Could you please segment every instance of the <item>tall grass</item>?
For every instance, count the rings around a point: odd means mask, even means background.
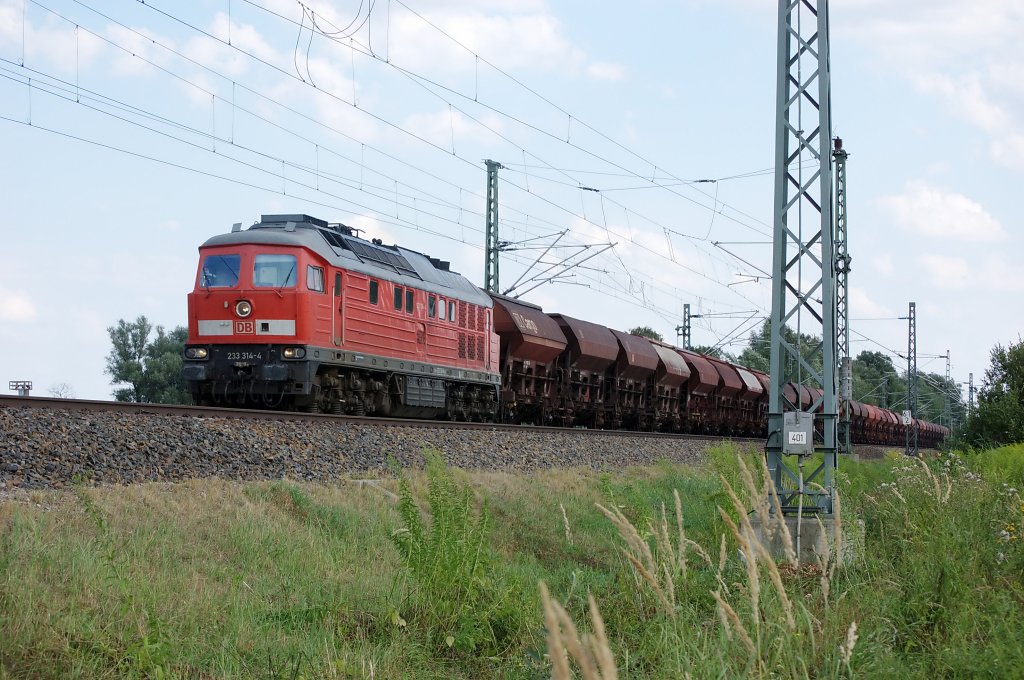
[[[1019,447],[920,461],[898,457],[844,465],[839,475],[841,532],[817,563],[796,565],[785,550],[770,555],[748,518],[766,519],[782,546],[796,539],[771,521],[773,500],[758,453],[725,446],[714,449],[703,468],[661,464],[612,472],[555,470],[529,475],[451,471],[435,458],[426,469],[379,483],[398,498],[342,481],[328,486],[285,481],[243,484],[212,480],[44,493],[0,502],[0,677],[456,678],[974,677],[1014,677],[1024,665],[1024,510],[1020,496],[1024,451]],[[857,520],[864,522],[863,546],[850,546]]]

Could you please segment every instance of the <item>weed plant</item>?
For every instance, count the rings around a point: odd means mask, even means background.
[[[456,482],[453,472],[436,453],[427,453],[427,510],[417,506],[408,477],[401,477],[398,510],[403,525],[392,533],[391,538],[415,583],[401,609],[425,635],[428,648],[443,655],[446,650],[465,655],[492,657],[506,653],[526,626],[520,596],[515,585],[506,581],[490,546],[489,535],[491,521],[486,502],[477,510],[471,486]],[[404,625],[405,621],[397,611],[392,615]]]

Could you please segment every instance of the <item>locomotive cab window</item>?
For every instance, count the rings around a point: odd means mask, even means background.
[[[227,254],[223,255],[208,255],[204,258],[200,278],[200,288],[232,288],[238,285],[241,257],[237,254]]]
[[[439,298],[438,313],[438,317],[441,321],[446,319],[446,312],[447,306],[445,301],[442,297],[440,300]]]
[[[403,288],[395,285],[394,290],[394,308],[400,312],[402,308],[403,292]]]
[[[405,311],[408,313],[412,313],[414,309],[414,291],[411,289],[407,289],[405,301],[406,309]]]
[[[455,323],[456,319],[456,301],[449,301],[449,320]]]
[[[433,295],[428,295],[428,318],[435,318],[437,310],[437,298]]]
[[[340,272],[336,272],[334,282],[334,293],[335,297],[340,297],[342,294],[342,276]]]
[[[379,293],[379,286],[378,281],[374,280],[370,280],[369,285],[369,300],[370,304],[374,305],[378,305]]]
[[[323,293],[325,289],[324,282],[324,272],[322,268],[309,265],[307,267],[307,288],[312,291]]]
[[[257,287],[290,288],[296,286],[296,269],[297,263],[295,255],[283,254],[258,254],[255,258],[254,266],[253,285]]]

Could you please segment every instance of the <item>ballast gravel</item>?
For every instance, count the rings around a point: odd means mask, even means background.
[[[332,422],[258,420],[0,407],[0,490],[61,488],[77,481],[106,484],[122,484],[210,477],[238,480],[287,479],[326,481],[358,475],[387,473],[392,461],[403,467],[422,467],[424,449],[439,451],[450,465],[467,469],[529,472],[547,468],[583,466],[602,471],[665,460],[681,463],[697,462],[712,441],[586,434],[569,430],[557,433],[371,426]]]

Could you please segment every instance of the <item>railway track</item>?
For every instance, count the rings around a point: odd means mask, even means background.
[[[413,428],[429,430],[477,430],[510,433],[520,432],[561,434],[570,433],[582,435],[634,438],[671,439],[698,441],[716,441],[728,439],[738,442],[762,443],[760,438],[694,434],[649,432],[629,430],[610,430],[453,421],[389,418],[245,409],[107,401],[0,395],[0,407],[64,410],[75,412],[115,412],[132,414],[192,417],[311,422],[366,426]]]

